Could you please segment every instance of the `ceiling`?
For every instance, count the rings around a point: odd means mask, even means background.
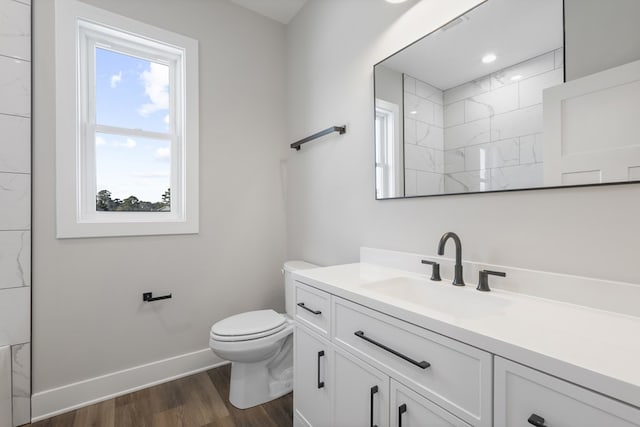
[[[287,25],[293,17],[298,13],[307,0],[231,0],[231,2],[262,15],[282,23]]]
[[[537,56],[563,46],[563,0],[489,0],[453,22],[447,25],[384,61],[383,66],[408,74],[443,90],[451,88]],[[482,64],[481,59],[486,53],[495,53],[497,60],[490,64]]]

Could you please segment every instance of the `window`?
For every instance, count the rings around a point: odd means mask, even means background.
[[[402,170],[402,144],[398,127],[399,107],[395,104],[380,99],[376,99],[375,133],[376,149],[375,158],[376,188],[376,198],[381,199],[393,197],[400,197],[404,196]]]
[[[72,0],[56,0],[56,120],[57,234],[59,238],[72,237],[196,233],[198,229],[198,106],[197,41]]]

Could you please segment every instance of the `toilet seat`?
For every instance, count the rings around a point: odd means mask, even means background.
[[[253,340],[271,335],[281,331],[287,327],[286,317],[272,310],[257,310],[243,313],[226,318],[214,324],[211,329],[210,334],[210,338],[217,341],[229,342]]]

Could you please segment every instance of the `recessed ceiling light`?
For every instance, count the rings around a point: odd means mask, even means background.
[[[411,113],[409,114],[417,114],[417,110],[413,110],[409,112]]]
[[[497,59],[496,55],[492,53],[489,53],[482,57],[482,62],[486,64],[492,63],[493,62]]]
[[[403,3],[404,2],[408,0],[386,0],[388,3],[395,4]]]
[[[517,81],[523,78],[523,76],[519,74],[517,75],[515,75],[510,78],[511,81]]]

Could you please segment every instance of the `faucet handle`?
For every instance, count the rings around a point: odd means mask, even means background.
[[[490,289],[488,283],[488,275],[500,276],[501,277],[506,277],[506,273],[502,272],[487,270],[481,270],[479,273],[479,280],[478,285],[476,289],[479,291],[487,292],[491,290]]]
[[[440,272],[440,264],[434,261],[422,260],[421,259],[421,263],[424,264],[431,265],[432,267],[432,275],[430,279],[430,280],[435,281],[441,281]]]

